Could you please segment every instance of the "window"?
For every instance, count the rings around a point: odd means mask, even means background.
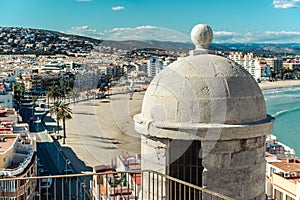
[[[286,200],[295,200],[295,199],[287,195],[286,196]]]
[[[274,194],[275,200],[283,200],[283,193],[275,189],[274,190]]]

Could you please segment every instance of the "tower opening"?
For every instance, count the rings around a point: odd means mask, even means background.
[[[187,182],[198,186],[202,187],[202,174],[204,167],[202,166],[201,143],[201,141],[175,140],[171,140],[169,144],[169,152],[168,156],[169,166],[169,175],[173,177]],[[173,191],[171,195],[169,192],[169,197],[172,195],[174,198],[176,195],[176,199],[199,199],[201,196],[201,194],[198,194],[193,191],[188,190],[182,185],[180,186],[176,185],[172,185],[169,191]]]

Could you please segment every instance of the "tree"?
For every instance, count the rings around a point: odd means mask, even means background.
[[[47,94],[48,100],[48,108],[49,106],[49,99],[52,98],[54,102],[61,97],[61,95],[60,88],[56,85],[54,85],[50,87],[49,86]]]
[[[58,128],[59,130],[59,121],[62,120],[63,122],[63,144],[65,144],[66,132],[66,126],[65,121],[68,119],[72,119],[72,110],[69,106],[69,104],[67,104],[62,101],[56,101],[52,107],[51,106],[50,112],[51,114],[55,114],[56,115],[56,119]]]
[[[18,109],[20,109],[20,105],[22,101],[24,92],[25,90],[25,84],[23,83],[19,84],[14,85],[13,89],[14,93],[14,99],[16,100],[18,107]]]
[[[37,107],[36,103],[38,99],[38,97],[33,95],[32,95],[31,99],[32,97],[32,101],[35,107],[36,105]]]

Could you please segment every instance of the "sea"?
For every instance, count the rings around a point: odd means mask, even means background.
[[[272,89],[263,90],[264,95],[267,109],[267,113],[275,118],[274,127],[272,135],[275,135],[280,142],[292,148],[296,151],[296,156],[300,158],[300,85],[295,87],[291,87]]]

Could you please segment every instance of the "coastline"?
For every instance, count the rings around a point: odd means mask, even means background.
[[[258,83],[259,87],[263,90],[269,89],[282,88],[287,87],[300,86],[300,80],[279,80],[281,81],[276,81],[272,82],[268,81],[264,81],[260,83]]]
[[[104,164],[109,164],[108,160],[113,159],[117,154],[132,153],[139,153],[141,145],[140,143],[140,139],[133,134],[126,134],[127,132],[134,133],[132,121],[129,120],[125,117],[118,118],[118,120],[115,119],[117,113],[115,112],[120,110],[116,101],[124,101],[124,107],[129,112],[129,116],[131,117],[140,112],[142,105],[144,92],[134,92],[131,101],[125,94],[119,94],[119,96],[110,96],[109,98],[101,99],[93,99],[88,101],[80,102],[76,104],[72,104],[73,112],[74,114],[72,119],[66,121],[67,125],[66,127],[68,136],[64,145],[59,141],[62,147],[70,147],[79,159],[85,163],[85,165],[93,167],[94,166]],[[265,81],[259,83],[259,87],[263,90],[270,89],[287,87],[300,86],[300,80],[285,80],[283,81],[277,81],[273,82]],[[91,123],[86,122],[82,122],[83,117],[85,120],[89,115],[99,124],[91,129],[101,128],[98,134],[93,136],[89,133],[89,137],[84,135],[86,131],[82,131],[80,127],[84,126],[86,130],[90,129]],[[111,89],[109,93],[120,92],[116,89]],[[95,149],[94,146],[98,146],[102,149]],[[91,113],[91,115],[84,114],[86,113]],[[115,108],[113,113],[112,107]],[[84,137],[86,141],[82,141]],[[96,145],[95,142],[99,142]],[[96,154],[93,152],[99,152]]]

